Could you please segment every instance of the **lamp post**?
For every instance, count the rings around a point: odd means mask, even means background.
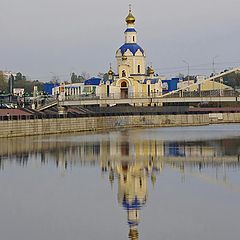
[[[212,60],[212,64],[213,74],[215,75],[216,74],[215,69],[215,59],[219,56],[217,55],[215,56],[214,56]]]
[[[187,64],[188,78],[188,88],[190,84],[190,78],[189,74],[190,70],[190,66],[188,62],[184,60],[181,60],[186,64]],[[188,89],[189,91],[189,88]]]
[[[215,59],[219,56],[217,55],[215,56],[214,56],[212,60],[212,65],[213,75],[214,77],[216,73],[215,68]],[[215,79],[213,77],[213,90],[215,90],[215,85],[214,82],[215,84]]]
[[[224,81],[223,77],[221,77],[220,80],[220,98],[223,94],[222,85]]]

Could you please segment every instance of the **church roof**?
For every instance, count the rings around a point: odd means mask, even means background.
[[[133,209],[140,209],[143,205],[144,203],[145,205],[145,198],[142,203],[137,197],[136,195],[135,198],[133,200],[129,201],[126,201],[128,200],[124,198],[122,204],[124,208],[128,210]]]
[[[130,32],[135,32],[137,31],[133,28],[127,28],[125,31],[125,33]]]
[[[128,50],[130,50],[130,51],[134,56],[139,49],[142,53],[143,55],[144,53],[144,51],[138,44],[134,43],[125,43],[125,44],[120,47],[120,48],[122,55]]]
[[[145,79],[143,83],[146,84],[148,83],[146,82],[150,80],[151,84],[155,84],[159,82],[157,81],[160,79],[158,79],[154,78],[156,79]]]
[[[85,80],[84,85],[100,85],[101,79],[102,78],[90,78],[92,79]]]

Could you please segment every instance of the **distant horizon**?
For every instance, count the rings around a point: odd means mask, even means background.
[[[83,72],[89,73],[91,77],[96,77],[99,72],[104,73],[108,71],[110,62],[116,70],[115,52],[124,42],[125,21],[128,11],[129,1],[114,2],[109,0],[81,2],[74,0],[51,1],[45,0],[35,3],[30,0],[24,0],[20,2],[16,0],[3,0],[2,13],[0,17],[0,28],[4,33],[1,38],[0,53],[0,70],[16,72],[20,72],[34,80],[46,82],[57,76],[62,81],[69,81],[72,71],[79,75]],[[240,37],[238,29],[240,20],[238,12],[240,2],[236,0],[220,0],[216,2],[203,0],[199,1],[186,0],[183,4],[176,0],[170,2],[149,0],[149,2],[132,0],[132,10],[136,20],[136,28],[138,32],[138,42],[145,49],[147,66],[152,64],[158,75],[165,75],[169,78],[173,77],[180,73],[187,75],[187,64],[183,60],[189,64],[190,75],[210,75],[213,70],[213,60],[215,72],[219,72],[240,65],[239,48],[238,44]]]

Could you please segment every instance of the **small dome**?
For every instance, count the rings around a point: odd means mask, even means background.
[[[151,75],[155,73],[153,68],[152,67],[148,67],[148,74]]]
[[[126,16],[126,20],[127,24],[131,24],[135,23],[135,18],[131,12],[131,10],[129,10],[129,13],[127,17]]]
[[[111,68],[110,69],[108,72],[108,75],[113,75],[113,72]]]
[[[137,229],[130,229],[129,234],[129,239],[134,240],[138,240],[139,234]]]

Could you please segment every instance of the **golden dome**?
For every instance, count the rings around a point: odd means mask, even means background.
[[[155,73],[152,67],[148,67],[148,74],[151,75]]]
[[[130,9],[129,12],[129,13],[127,17],[126,16],[126,20],[127,24],[133,24],[135,22],[135,18],[132,13]]]
[[[110,69],[108,72],[108,75],[113,75],[113,72],[111,68]]]
[[[136,229],[130,229],[129,235],[129,239],[134,240],[138,240],[138,235],[139,237],[138,230]]]

